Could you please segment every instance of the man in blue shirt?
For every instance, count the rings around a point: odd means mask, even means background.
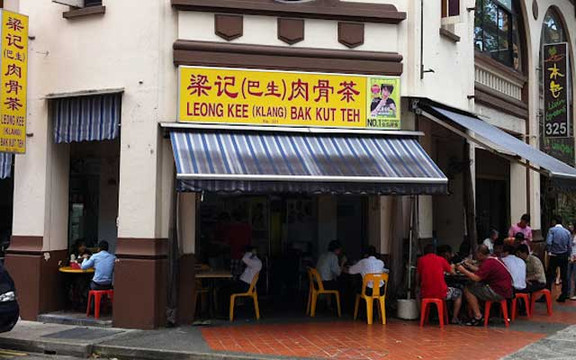
[[[83,262],[81,266],[83,270],[91,268],[95,268],[95,273],[90,286],[90,290],[107,290],[112,289],[113,274],[116,257],[108,252],[109,246],[108,241],[100,241],[98,245],[99,252]]]
[[[546,240],[548,253],[550,257],[547,275],[547,287],[550,291],[556,277],[557,268],[560,268],[560,273],[562,281],[562,291],[557,300],[559,302],[564,302],[568,296],[569,282],[567,275],[568,261],[572,251],[572,237],[569,231],[562,226],[562,217],[557,215],[552,219],[552,226],[549,230]]]

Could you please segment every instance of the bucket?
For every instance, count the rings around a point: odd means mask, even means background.
[[[414,320],[418,319],[419,314],[418,307],[418,302],[414,299],[399,299],[398,302],[398,314],[397,314],[400,319],[409,320]]]

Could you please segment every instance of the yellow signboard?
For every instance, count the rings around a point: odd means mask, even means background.
[[[396,77],[379,77],[352,75],[284,72],[195,67],[179,67],[179,122],[230,123],[269,125],[343,127],[400,129],[400,79]]]
[[[28,17],[23,15],[1,9],[1,33],[0,82],[0,152],[24,153],[26,149],[26,123],[27,101],[27,74],[28,52]]]

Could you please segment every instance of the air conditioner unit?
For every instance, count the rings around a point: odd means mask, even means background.
[[[52,0],[52,2],[64,5],[66,5],[78,8],[83,8],[84,6],[84,0]]]

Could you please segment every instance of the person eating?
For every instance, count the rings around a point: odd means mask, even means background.
[[[459,264],[456,269],[473,281],[465,288],[464,293],[467,303],[470,307],[473,313],[473,319],[466,324],[469,326],[479,326],[483,324],[484,320],[480,308],[479,301],[492,301],[496,302],[513,297],[512,277],[506,265],[499,259],[490,255],[489,249],[484,245],[480,245],[476,252],[477,259],[480,263],[478,267],[468,264]]]
[[[81,266],[82,270],[86,270],[92,268],[95,270],[93,278],[90,284],[90,290],[107,290],[112,289],[113,275],[116,257],[108,252],[109,248],[108,242],[103,240],[99,242],[98,247],[99,251],[87,260],[83,262]]]

